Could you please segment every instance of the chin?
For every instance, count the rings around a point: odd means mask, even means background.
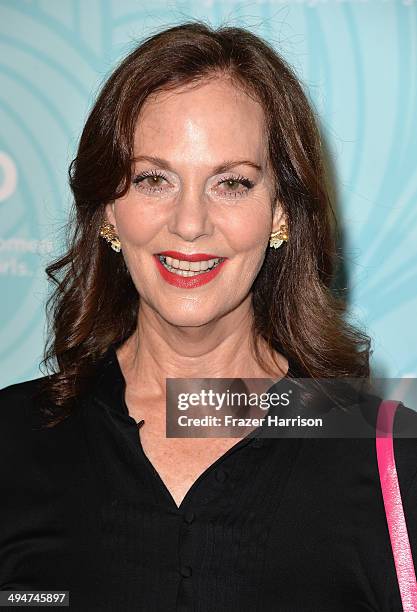
[[[175,310],[171,308],[163,311],[159,311],[159,313],[166,321],[172,325],[180,327],[198,327],[210,323],[219,316],[214,313],[204,312],[204,309],[196,307],[188,310],[181,309]]]

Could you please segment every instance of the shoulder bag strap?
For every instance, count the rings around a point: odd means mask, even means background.
[[[404,513],[395,462],[393,442],[393,427],[395,412],[400,402],[391,400],[383,400],[379,407],[377,421],[376,446],[377,458],[379,474],[389,532],[403,608],[404,612],[417,612],[417,585],[412,555]]]

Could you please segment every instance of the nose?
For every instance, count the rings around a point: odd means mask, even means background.
[[[212,230],[212,224],[208,208],[208,202],[198,185],[196,183],[183,186],[177,198],[168,226],[170,232],[177,235],[184,241],[195,241],[197,238],[210,235]]]

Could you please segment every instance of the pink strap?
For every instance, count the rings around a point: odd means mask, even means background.
[[[385,400],[380,403],[377,420],[376,449],[379,474],[389,532],[403,608],[404,612],[417,612],[417,586],[414,566],[404,514],[395,461],[392,433],[395,413],[399,402],[391,400]]]

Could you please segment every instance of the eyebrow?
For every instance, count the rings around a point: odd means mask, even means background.
[[[219,165],[212,168],[212,174],[218,174],[227,171],[236,166],[241,165],[247,165],[257,170],[262,171],[262,166],[259,165],[250,160],[227,160]],[[148,161],[152,163],[161,168],[165,168],[170,171],[174,171],[171,165],[167,160],[159,157],[143,155],[140,155],[133,158],[132,162],[144,161]]]

